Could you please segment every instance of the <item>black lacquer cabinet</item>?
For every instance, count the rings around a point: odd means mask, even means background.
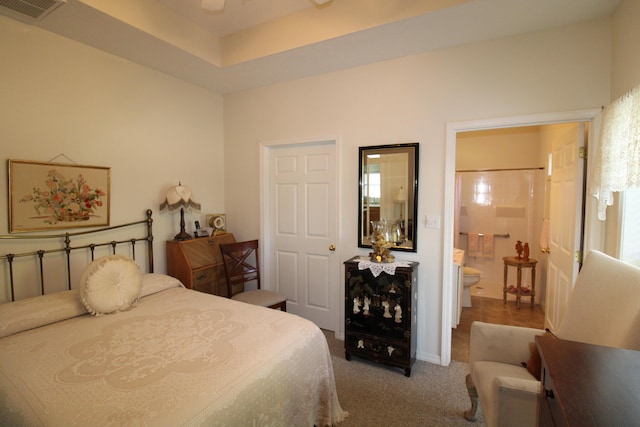
[[[410,376],[412,366],[415,360],[417,323],[416,318],[417,288],[417,262],[405,262],[410,266],[398,266],[391,274],[382,270],[377,276],[372,270],[379,270],[381,266],[360,269],[360,260],[366,261],[361,266],[367,266],[366,258],[354,257],[345,262],[345,358],[350,361],[352,355],[368,359],[375,362],[403,368],[406,376]]]

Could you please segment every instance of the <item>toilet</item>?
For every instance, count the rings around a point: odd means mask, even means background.
[[[465,251],[460,249],[454,248],[453,255],[453,260],[456,267],[454,270],[454,278],[457,283],[453,284],[455,288],[460,288],[457,294],[458,304],[458,318],[461,307],[472,307],[470,290],[471,286],[480,281],[481,277],[481,272],[476,269],[464,266],[465,260]],[[460,274],[462,274],[462,278],[460,278]]]
[[[475,284],[480,281],[481,276],[481,272],[479,270],[469,267],[463,267],[463,290],[462,307],[472,307],[470,290],[471,286]]]

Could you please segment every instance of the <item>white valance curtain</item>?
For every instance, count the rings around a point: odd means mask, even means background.
[[[598,219],[606,220],[606,207],[613,205],[613,193],[627,190],[640,188],[640,85],[639,85],[603,109],[602,128],[591,181],[591,194],[597,199],[598,209]]]

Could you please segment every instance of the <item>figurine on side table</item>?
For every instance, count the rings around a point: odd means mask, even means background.
[[[522,259],[522,255],[524,248],[522,244],[522,241],[518,240],[515,246],[515,247],[517,254],[517,259]]]

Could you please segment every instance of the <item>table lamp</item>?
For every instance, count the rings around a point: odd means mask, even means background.
[[[177,186],[172,186],[167,190],[165,202],[164,200],[159,207],[160,211],[167,209],[172,212],[179,208],[180,208],[180,232],[173,238],[177,241],[189,240],[193,237],[185,231],[184,210],[185,208],[190,209],[200,210],[201,205],[192,199],[192,191],[190,188],[179,183]]]

